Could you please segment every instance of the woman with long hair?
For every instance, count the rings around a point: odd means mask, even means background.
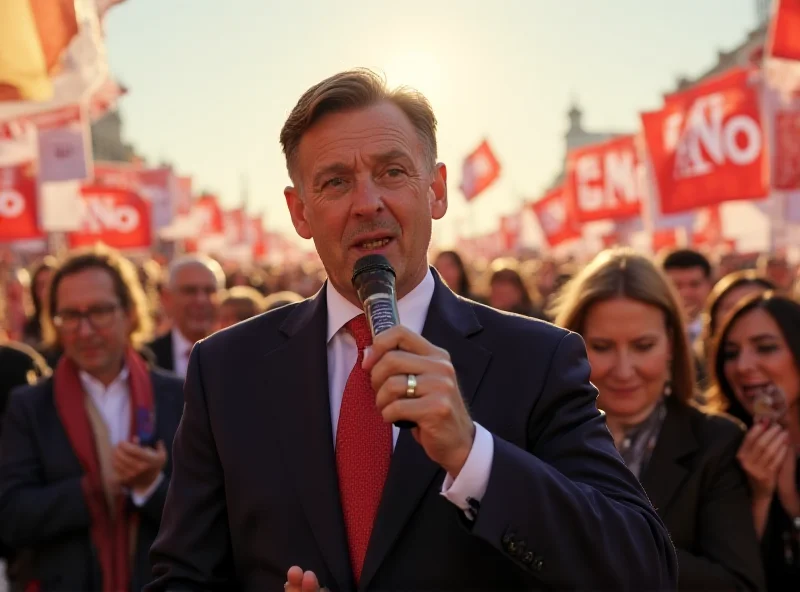
[[[555,323],[583,335],[592,369],[591,380],[599,392],[598,407],[605,412],[607,423],[622,458],[639,479],[669,531],[677,551],[679,563],[679,590],[763,589],[763,574],[755,531],[749,515],[749,492],[746,478],[735,457],[744,436],[743,428],[731,418],[704,413],[693,404],[695,386],[694,367],[679,301],[668,279],[650,260],[627,249],[602,252],[563,289],[554,304]]]
[[[771,292],[755,293],[740,303],[727,317],[715,341],[712,355],[714,382],[714,397],[722,400],[731,414],[741,419],[750,428],[738,453],[738,459],[747,475],[752,492],[752,512],[761,547],[769,590],[800,590],[800,484],[798,466],[800,459],[800,304],[786,297]]]

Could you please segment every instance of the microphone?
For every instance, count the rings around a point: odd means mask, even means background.
[[[395,271],[385,256],[378,254],[371,254],[360,258],[355,264],[352,278],[352,282],[364,310],[373,339],[382,332],[399,324],[395,284],[396,276]],[[415,422],[404,420],[397,420],[394,425],[400,428],[410,429],[417,426]]]

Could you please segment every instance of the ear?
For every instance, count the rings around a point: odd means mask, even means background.
[[[292,186],[287,186],[284,191],[286,201],[293,224],[298,235],[305,239],[312,239],[312,234],[310,226],[306,218],[305,207],[305,203],[302,198],[298,189]]]
[[[448,207],[447,190],[447,172],[446,165],[442,163],[437,163],[434,168],[432,181],[428,192],[430,203],[431,215],[434,220],[438,220],[444,217]]]

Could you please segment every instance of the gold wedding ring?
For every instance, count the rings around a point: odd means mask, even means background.
[[[415,375],[409,374],[407,377],[407,381],[406,398],[417,398],[416,390],[417,384],[417,379]]]

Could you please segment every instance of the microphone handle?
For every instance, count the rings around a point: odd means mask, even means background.
[[[398,324],[399,321],[396,302],[393,297],[384,293],[372,295],[365,300],[364,306],[369,325],[374,339],[378,334]],[[411,429],[417,427],[416,422],[405,420],[396,420],[393,425],[401,429]]]

